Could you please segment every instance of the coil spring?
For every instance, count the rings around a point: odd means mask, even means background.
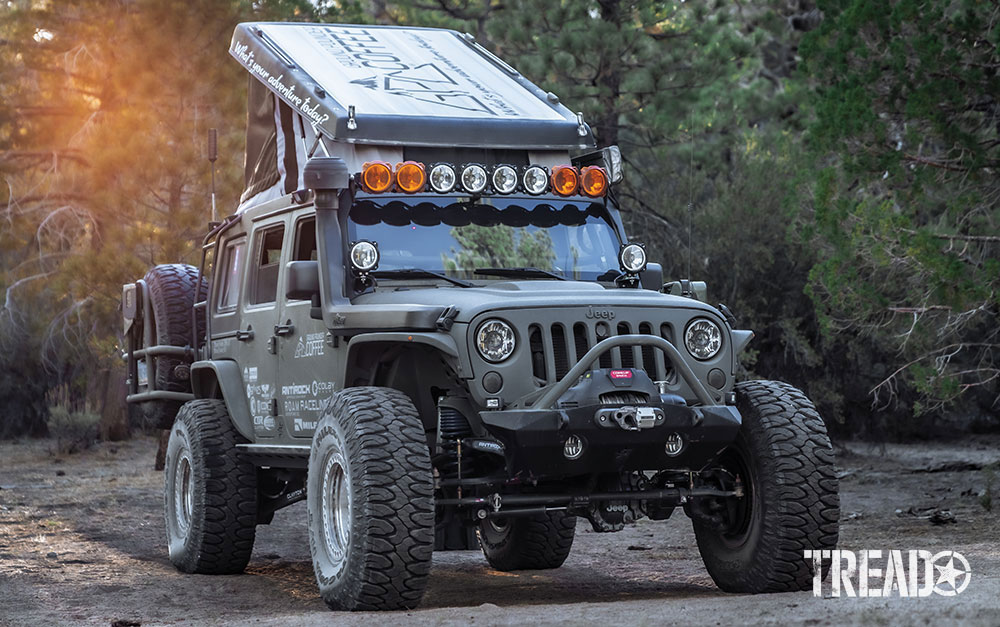
[[[443,476],[455,476],[458,472],[458,440],[472,435],[471,427],[466,417],[455,408],[438,406],[438,436],[443,453],[447,456],[446,461],[438,467]]]

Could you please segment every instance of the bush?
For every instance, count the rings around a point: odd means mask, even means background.
[[[88,411],[71,411],[65,406],[60,404],[49,408],[49,420],[48,424],[50,433],[56,439],[57,449],[60,454],[72,454],[89,448],[98,438],[98,424],[101,418],[98,414]]]

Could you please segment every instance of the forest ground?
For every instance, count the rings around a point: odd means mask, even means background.
[[[998,624],[1000,613],[1000,473],[993,470],[1000,459],[1000,436],[981,436],[941,444],[839,444],[838,466],[841,476],[841,549],[955,550],[967,558],[972,572],[968,587],[955,597],[899,598],[834,598],[825,584],[825,598],[808,592],[750,596],[721,593],[702,566],[689,520],[679,511],[667,522],[642,521],[617,534],[597,534],[581,519],[572,553],[560,570],[504,573],[489,568],[479,551],[436,552],[427,594],[418,610],[392,615],[332,614],[318,597],[309,554],[303,502],[278,512],[271,525],[259,527],[254,554],[246,574],[238,576],[195,576],[178,573],[167,560],[162,517],[162,473],[152,470],[156,441],[147,437],[116,443],[101,443],[79,454],[57,455],[54,441],[0,442],[0,625],[213,623],[217,625],[366,624],[374,619],[413,624],[560,624],[564,623],[695,624]],[[986,492],[993,493],[992,512],[981,503]]]

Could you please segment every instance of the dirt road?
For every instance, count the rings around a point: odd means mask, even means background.
[[[844,598],[815,598],[811,592],[757,596],[727,595],[716,589],[702,565],[688,518],[679,512],[664,524],[644,520],[618,534],[594,534],[586,521],[580,523],[573,552],[563,567],[554,571],[503,573],[491,570],[478,552],[436,553],[429,589],[419,610],[396,615],[333,614],[318,599],[309,556],[303,503],[278,512],[271,526],[259,527],[254,556],[246,575],[217,577],[181,575],[166,558],[162,514],[162,474],[151,470],[155,442],[147,437],[124,443],[104,443],[85,453],[61,457],[51,454],[53,442],[0,443],[0,625],[41,625],[68,623],[109,624],[117,620],[144,624],[363,624],[378,620],[422,624],[554,624],[558,623],[699,624],[769,623],[780,624],[1000,624],[1000,471],[992,478],[993,510],[988,512],[980,502],[992,472],[986,467],[1000,460],[1000,437],[981,438],[939,446],[891,445],[883,450],[864,444],[849,444],[840,455],[843,549],[955,550],[967,558],[972,572],[968,586],[959,596],[915,598]],[[930,518],[935,510],[949,510],[956,522],[935,525]]]

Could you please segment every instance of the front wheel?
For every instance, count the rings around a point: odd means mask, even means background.
[[[823,422],[813,405],[801,391],[785,383],[770,381],[749,381],[736,385],[737,402],[743,421],[735,444],[721,455],[719,465],[743,485],[745,496],[712,503],[713,516],[693,516],[696,539],[707,570],[719,588],[727,592],[756,593],[807,590],[813,585],[813,561],[804,557],[805,550],[828,550],[836,547],[839,533],[839,495],[832,448]]]
[[[434,540],[433,474],[423,426],[410,399],[405,394],[388,388],[358,387],[339,392],[321,418],[315,432],[309,460],[307,502],[311,556],[321,596],[330,608],[338,610],[384,610],[413,609],[422,597],[430,569]]]

